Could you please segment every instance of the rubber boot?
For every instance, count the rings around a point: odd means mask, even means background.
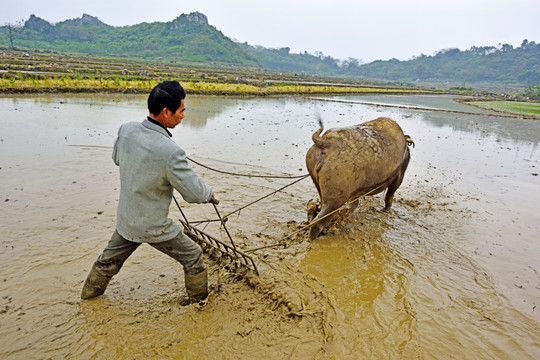
[[[207,269],[205,269],[198,273],[193,275],[189,274],[185,274],[185,283],[186,291],[188,295],[190,303],[198,302],[205,299],[208,295],[208,290],[207,286],[208,284]]]
[[[98,296],[102,295],[105,291],[111,278],[100,274],[97,270],[96,265],[94,264],[84,284],[81,295],[81,299],[87,300]]]

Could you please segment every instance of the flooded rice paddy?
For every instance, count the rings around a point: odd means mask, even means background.
[[[146,96],[0,96],[0,193],[2,235],[0,241],[0,357],[4,359],[51,358],[92,359],[175,359],[208,358],[239,359],[267,358],[278,359],[540,359],[540,194],[540,121],[485,116],[490,113],[460,104],[445,96],[377,96],[309,98],[239,98],[188,96],[185,121],[172,131],[174,140],[194,159],[213,168],[236,173],[266,175],[301,175],[307,173],[303,162],[320,114],[327,128],[346,126],[385,116],[395,119],[415,142],[409,167],[390,213],[383,213],[383,195],[363,199],[358,207],[345,209],[324,235],[311,243],[302,228],[306,223],[306,202],[318,196],[309,178],[230,216],[227,226],[240,249],[253,252],[261,274],[239,280],[233,272],[210,260],[210,282],[217,288],[205,305],[181,307],[178,302],[185,292],[181,266],[148,246],[139,247],[112,281],[103,297],[83,303],[78,297],[89,268],[114,231],[119,180],[110,152],[118,127],[126,121],[142,121],[146,115]],[[220,213],[227,214],[293,181],[230,176],[191,164],[221,199]],[[189,219],[215,218],[212,206],[181,203]],[[225,232],[214,223],[205,230],[228,242]],[[478,115],[411,109],[407,106],[468,112]],[[171,218],[180,219],[179,211],[171,206]]]

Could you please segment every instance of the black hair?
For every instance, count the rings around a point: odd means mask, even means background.
[[[164,81],[155,86],[150,93],[147,101],[148,109],[151,114],[157,115],[165,108],[166,108],[175,113],[180,106],[182,100],[187,96],[185,91],[178,81],[174,81]]]

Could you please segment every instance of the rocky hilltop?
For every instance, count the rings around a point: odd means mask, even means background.
[[[100,26],[105,25],[103,22],[96,17],[87,14],[83,14],[81,18],[77,18],[72,20],[68,20],[65,22],[70,22],[76,25],[82,26],[87,25],[96,25]]]
[[[13,43],[13,47],[81,53],[102,56],[108,56],[141,58],[165,60],[173,62],[208,62],[242,66],[251,66],[260,67],[259,62],[252,56],[243,51],[240,46],[231,40],[209,23],[207,16],[199,12],[193,12],[188,14],[182,14],[170,22],[143,23],[130,26],[116,27],[108,25],[92,15],[84,14],[79,18],[71,19],[52,24],[33,14],[30,17],[11,39]],[[5,39],[0,39],[0,46],[11,46],[10,42],[2,43]]]

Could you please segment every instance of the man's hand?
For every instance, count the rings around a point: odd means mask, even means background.
[[[215,198],[214,193],[212,193],[212,196],[209,202],[213,204],[218,205],[220,201]]]

